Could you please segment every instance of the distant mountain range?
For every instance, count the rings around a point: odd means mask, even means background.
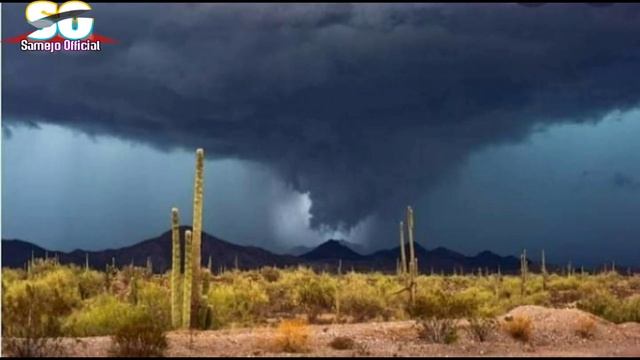
[[[341,259],[343,261],[357,261],[365,259],[367,257],[358,253],[342,242],[335,240],[328,240],[315,248],[299,256],[301,258],[308,262],[331,260]]]
[[[331,239],[326,242],[336,242],[347,247],[348,248],[360,254],[366,254],[367,252],[365,247],[359,244],[350,242],[343,240],[337,240]],[[297,256],[303,255],[304,254],[310,252],[316,248],[307,246],[300,245],[292,248],[287,251],[286,254]]]
[[[210,256],[214,273],[223,268],[229,269],[235,267],[236,263],[240,269],[252,269],[268,266],[286,267],[300,264],[307,265],[319,270],[336,271],[340,261],[344,270],[395,272],[399,255],[399,246],[365,255],[354,250],[347,241],[329,240],[312,249],[308,249],[297,255],[279,255],[258,247],[236,245],[203,232],[202,245],[202,266],[207,267]],[[84,266],[87,253],[90,267],[97,269],[103,269],[114,261],[119,266],[133,264],[137,266],[145,266],[149,257],[155,273],[166,272],[171,266],[171,230],[155,238],[149,239],[127,247],[97,251],[75,250],[70,252],[52,251],[22,240],[2,240],[2,267],[23,268],[32,256],[39,258],[57,256],[62,264],[71,263]],[[480,269],[495,272],[500,269],[502,273],[517,273],[520,267],[520,259],[514,256],[501,256],[486,250],[474,256],[466,256],[443,247],[428,250],[416,243],[415,251],[421,273],[440,272],[450,273],[454,271],[476,272]],[[530,261],[531,270],[538,270],[538,266]],[[190,228],[182,225],[181,233]]]
[[[98,269],[103,269],[114,260],[117,266],[133,264],[137,266],[145,266],[149,257],[155,272],[163,272],[171,268],[171,260],[172,246],[171,231],[168,231],[155,238],[149,239],[127,247],[97,251],[74,250],[68,253],[57,251],[46,250],[38,246],[22,240],[2,240],[2,266],[15,268],[24,266],[34,253],[34,257],[44,257],[47,252],[49,257],[57,256],[63,264],[72,263],[84,266],[87,253],[90,267]],[[264,266],[274,266],[283,267],[299,263],[299,259],[290,255],[277,255],[258,247],[237,245],[217,238],[206,233],[202,233],[202,265],[207,267],[210,255],[214,271],[224,267],[228,269],[235,266],[236,260],[240,268],[247,269],[258,268]],[[191,227],[183,226],[179,229],[181,234]],[[184,236],[181,240],[184,247]]]

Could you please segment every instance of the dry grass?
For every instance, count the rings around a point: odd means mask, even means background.
[[[418,337],[429,342],[434,343],[451,344],[456,342],[458,338],[456,319],[450,319],[428,318],[419,321],[417,324],[418,330]]]
[[[277,329],[276,335],[274,339],[274,351],[278,352],[297,353],[302,353],[310,351],[308,343],[310,331],[306,321],[298,319],[294,319],[292,320],[285,320],[281,322]]]
[[[531,338],[533,327],[532,322],[530,318],[526,316],[516,316],[512,318],[506,318],[503,324],[503,328],[506,333],[510,335],[513,339],[524,342],[528,342]]]
[[[153,323],[154,318],[146,314],[134,318],[120,327],[112,338],[112,347],[110,350],[111,355],[117,357],[158,357],[162,356],[168,347],[168,343],[166,335],[163,329]]]
[[[487,341],[496,327],[496,320],[492,318],[469,318],[469,326],[467,330],[473,338],[480,342],[484,342]]]
[[[590,339],[595,336],[596,326],[596,321],[589,317],[582,317],[577,320],[575,330],[575,334],[585,339]]]

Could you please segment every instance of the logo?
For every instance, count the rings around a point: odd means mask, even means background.
[[[2,41],[8,43],[19,43],[21,51],[42,51],[46,52],[69,51],[101,51],[104,44],[113,44],[115,40],[94,33],[95,19],[86,15],[92,10],[90,5],[82,1],[68,1],[60,4],[50,1],[34,1],[26,6],[25,15],[27,23],[38,30]]]

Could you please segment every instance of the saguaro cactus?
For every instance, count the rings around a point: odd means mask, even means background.
[[[185,233],[185,257],[183,287],[183,293],[182,326],[184,328],[190,328],[191,324],[191,313],[192,309],[191,307],[193,278],[192,274],[193,270],[192,232],[188,230]]]
[[[526,250],[525,248],[523,252],[521,255],[521,295],[524,295],[525,293],[526,280],[527,280],[528,267],[526,254]]]
[[[546,267],[545,254],[544,249],[542,250],[541,259],[541,271],[543,279],[543,290],[546,290],[547,276],[547,271]]]
[[[410,302],[413,307],[415,301],[416,287],[415,278],[417,271],[417,260],[415,256],[414,245],[414,239],[413,232],[414,224],[413,211],[409,205],[407,208],[407,220],[407,229],[409,244],[410,259],[409,264],[409,279]]]
[[[401,221],[399,224],[400,247],[400,253],[401,257],[400,262],[401,260],[400,267],[400,273],[402,274],[406,274],[407,270],[407,265],[405,249],[404,230],[404,223]]]
[[[171,285],[171,312],[172,326],[175,328],[179,328],[182,322],[181,321],[182,300],[181,281],[181,250],[179,226],[179,212],[177,208],[172,208],[171,212],[172,228],[172,262]]]
[[[339,323],[341,320],[341,301],[342,279],[341,280],[342,273],[342,259],[340,258],[338,262],[337,269],[337,273],[338,277],[336,285],[335,300],[335,304],[336,312],[335,321]]]
[[[204,150],[200,148],[196,152],[196,161],[194,187],[193,212],[193,225],[192,252],[193,292],[191,295],[192,312],[197,314],[199,310],[199,305],[201,290],[200,272],[201,270],[201,241],[202,221],[203,199],[203,183],[204,161]]]
[[[407,230],[409,239],[409,248],[410,254],[409,267],[409,271],[412,277],[416,274],[415,260],[414,241],[413,230],[414,226],[413,211],[409,205],[407,208]]]

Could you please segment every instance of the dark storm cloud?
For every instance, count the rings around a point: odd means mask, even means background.
[[[640,99],[640,5],[597,7],[577,4],[528,7],[514,4],[472,5],[172,5],[94,4],[95,32],[120,40],[97,54],[31,54],[3,45],[4,118],[64,124],[94,134],[109,134],[150,143],[160,148],[205,146],[209,155],[257,160],[273,166],[297,191],[310,192],[313,227],[322,225],[350,227],[370,214],[401,217],[402,207],[454,171],[472,151],[491,144],[523,140],[535,125],[568,121],[593,121],[610,110],[634,108]],[[3,5],[3,36],[13,36],[30,30],[23,18],[23,6]]]

